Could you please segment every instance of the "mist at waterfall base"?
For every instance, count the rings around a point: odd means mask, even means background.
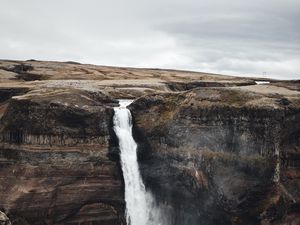
[[[146,190],[140,174],[137,158],[137,145],[132,135],[132,117],[130,111],[126,107],[133,102],[130,100],[119,100],[120,107],[114,107],[114,130],[118,138],[119,142],[121,164],[122,168],[125,185],[126,218],[127,225],[167,225],[170,223],[170,219],[167,213],[155,201],[152,195],[152,193]]]

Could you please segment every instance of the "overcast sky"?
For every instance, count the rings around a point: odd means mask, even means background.
[[[294,0],[183,0],[46,0],[0,0],[0,59],[31,59],[69,61],[106,65],[141,67],[170,68],[239,75],[262,76],[287,79],[300,79],[300,0]]]

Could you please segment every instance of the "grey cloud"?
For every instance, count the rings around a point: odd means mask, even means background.
[[[153,67],[185,69],[218,73],[227,73],[239,75],[261,75],[264,71],[271,77],[300,79],[300,27],[298,23],[300,19],[300,2],[296,0],[267,0],[263,1],[217,0],[206,1],[194,0],[130,0],[126,1],[120,0],[101,1],[93,0],[54,0],[50,1],[30,0],[25,1],[9,0],[2,0],[0,11],[0,58],[20,59],[73,60],[88,63],[124,66]]]

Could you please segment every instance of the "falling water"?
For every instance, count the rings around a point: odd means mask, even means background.
[[[127,225],[166,225],[161,222],[159,209],[155,205],[151,193],[147,192],[143,183],[139,170],[137,159],[137,145],[133,138],[132,133],[132,119],[130,111],[126,107],[133,101],[127,100],[120,100],[120,107],[113,108],[115,112],[114,119],[114,130],[119,140],[120,156],[125,185],[126,216]]]

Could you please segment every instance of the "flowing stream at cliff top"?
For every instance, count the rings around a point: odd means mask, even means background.
[[[126,216],[127,225],[164,225],[160,218],[160,214],[159,209],[155,206],[153,198],[151,193],[147,192],[144,185],[140,173],[137,158],[137,145],[133,138],[132,133],[132,119],[130,111],[126,107],[133,101],[127,100],[119,100],[120,107],[114,107],[115,114],[114,115],[114,130],[119,140],[120,156],[125,185]]]

